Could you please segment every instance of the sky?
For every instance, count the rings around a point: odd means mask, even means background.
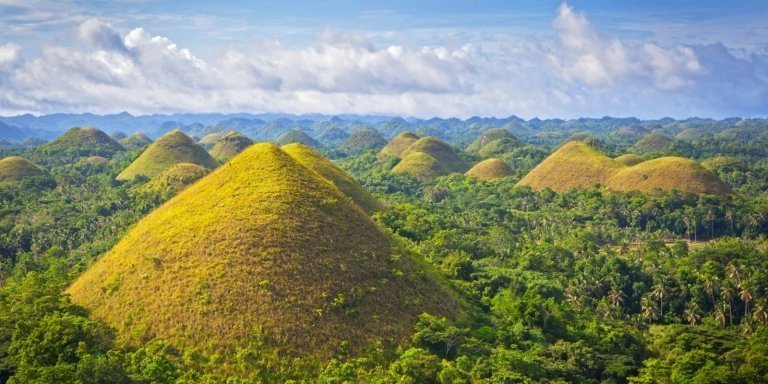
[[[0,114],[99,113],[254,112],[393,115],[423,117],[520,116],[526,118],[628,117],[768,117],[768,1],[616,0],[567,1],[529,0],[282,0],[240,1],[62,0],[0,0]]]

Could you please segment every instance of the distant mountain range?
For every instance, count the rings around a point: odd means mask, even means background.
[[[13,143],[20,143],[31,137],[51,140],[74,126],[94,126],[108,133],[119,131],[128,134],[141,131],[154,139],[177,128],[190,135],[201,137],[211,133],[220,133],[235,130],[256,141],[275,140],[284,134],[293,130],[300,130],[321,141],[326,137],[349,134],[363,127],[373,128],[388,140],[403,131],[411,131],[421,136],[434,136],[455,145],[466,146],[481,133],[491,128],[504,128],[530,144],[549,144],[558,143],[574,134],[607,134],[615,131],[630,132],[629,128],[673,136],[685,130],[695,129],[703,134],[714,134],[733,128],[752,130],[762,130],[768,127],[768,119],[750,119],[732,118],[717,120],[704,118],[643,120],[634,117],[624,118],[605,117],[601,118],[559,119],[535,119],[526,120],[513,115],[505,118],[492,118],[473,117],[468,119],[446,118],[424,119],[378,116],[336,115],[250,114],[246,113],[226,114],[221,113],[156,115],[135,116],[125,112],[111,115],[78,114],[24,115],[0,118],[0,139]]]

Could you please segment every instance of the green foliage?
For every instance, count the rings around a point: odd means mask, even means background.
[[[179,130],[175,130],[165,135],[153,143],[135,160],[116,177],[119,180],[133,180],[139,177],[143,177],[151,179],[159,175],[169,168],[180,163],[189,163],[196,164],[211,169],[215,168],[218,164],[207,152],[190,138]]]
[[[37,147],[35,150],[43,156],[50,157],[56,157],[69,162],[81,157],[96,156],[101,156],[110,158],[117,153],[125,151],[125,148],[105,133],[95,128],[89,127],[84,128],[74,127],[55,140],[49,143]]]
[[[285,145],[293,143],[299,143],[308,146],[312,148],[320,148],[321,146],[319,142],[310,136],[306,133],[300,130],[295,129],[285,133],[276,140],[276,143],[280,145]]]
[[[379,151],[388,143],[377,131],[370,129],[358,129],[342,142],[339,149],[348,154],[355,155],[359,155],[365,152],[372,151]]]
[[[225,163],[253,144],[253,141],[246,137],[236,132],[231,132],[218,140],[210,151],[211,156],[221,163]]]

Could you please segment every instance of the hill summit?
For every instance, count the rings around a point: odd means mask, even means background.
[[[501,156],[517,148],[521,145],[518,139],[511,134],[508,130],[500,128],[494,128],[484,132],[467,147],[467,151],[475,153],[485,157],[490,156]]]
[[[88,307],[95,318],[103,319],[116,328],[120,344],[131,344],[148,337],[161,337],[176,346],[220,355],[222,370],[235,369],[238,349],[259,343],[258,353],[276,353],[284,357],[323,362],[337,355],[359,356],[380,346],[387,352],[408,338],[419,314],[426,311],[444,317],[463,313],[458,299],[409,254],[398,250],[392,239],[339,189],[272,143],[260,143],[252,146],[226,164],[187,188],[139,222],[114,248],[104,255],[67,289],[74,302]]]
[[[216,143],[210,151],[213,158],[223,163],[228,161],[240,153],[246,148],[253,144],[253,141],[239,133],[234,131],[228,133],[216,142]]]
[[[207,168],[216,168],[217,162],[204,149],[185,134],[179,130],[175,130],[166,134],[153,143],[133,162],[116,177],[119,180],[131,180],[139,176],[144,176],[149,178],[153,178],[172,166],[179,163],[191,163],[200,165]]]
[[[136,132],[120,140],[120,144],[128,150],[132,150],[142,148],[147,146],[152,143],[152,140],[142,132]]]
[[[411,145],[416,142],[419,138],[416,134],[407,131],[399,134],[392,139],[379,151],[379,159],[393,158],[392,157],[400,158],[402,152],[406,150]]]
[[[320,143],[305,132],[297,129],[292,130],[287,132],[278,138],[276,142],[281,145],[284,145],[292,143],[300,143],[313,148],[318,148],[321,146]]]
[[[677,157],[665,157],[641,162],[631,166],[622,162],[630,163],[631,155],[619,161],[611,159],[582,142],[569,142],[556,151],[536,167],[518,183],[538,190],[549,188],[556,192],[564,192],[574,188],[590,188],[596,186],[601,186],[614,191],[638,191],[642,192],[669,191],[676,190],[687,193],[720,195],[729,193],[730,189],[714,174],[693,160]]]
[[[342,142],[339,148],[343,151],[349,154],[358,155],[367,151],[377,151],[384,147],[387,143],[385,139],[376,131],[370,128],[362,128],[356,130],[347,138]]]
[[[82,157],[95,156],[110,157],[119,152],[125,151],[125,148],[104,132],[96,128],[90,127],[73,127],[52,142],[40,146],[39,150],[45,154],[50,156],[63,155],[71,157]]]
[[[7,157],[0,160],[0,181],[17,180],[25,177],[36,176],[40,176],[45,174],[45,172],[42,168],[31,161],[18,156],[10,156],[12,157]]]
[[[422,180],[430,180],[434,178],[452,173],[463,173],[467,171],[469,167],[467,163],[446,143],[434,137],[429,136],[418,139],[410,145],[410,146],[400,153],[401,161],[391,171],[397,173],[407,174]]]

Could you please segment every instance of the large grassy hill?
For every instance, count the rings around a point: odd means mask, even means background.
[[[677,157],[665,157],[646,161],[636,165],[622,170],[611,176],[606,186],[609,189],[619,191],[636,191],[647,192],[676,190],[689,193],[700,194],[722,195],[730,192],[730,188],[711,172],[693,160]]]
[[[401,153],[404,151],[419,139],[420,137],[411,132],[402,132],[393,138],[383,147],[379,153],[379,158],[383,159],[395,157],[397,158],[401,157]]]
[[[277,144],[284,145],[292,143],[300,143],[308,146],[314,148],[320,148],[321,144],[315,139],[308,134],[300,130],[295,129],[285,133],[276,140]]]
[[[446,143],[434,137],[423,137],[413,142],[410,146],[400,153],[402,160],[391,170],[395,173],[399,173],[408,174],[418,179],[425,180],[429,180],[439,176],[446,175],[452,173],[463,173],[467,171],[469,167],[467,163]]]
[[[588,188],[598,185],[604,185],[611,174],[627,166],[608,157],[581,141],[569,141],[532,170],[520,181],[519,185],[529,186],[535,190],[549,188],[557,192],[564,192],[574,188]]]
[[[494,156],[501,156],[521,146],[519,140],[511,134],[508,130],[500,128],[494,128],[484,132],[467,147],[468,152],[476,153],[483,157]]]
[[[368,151],[377,151],[382,149],[388,143],[377,131],[367,128],[363,129],[359,129],[355,131],[347,138],[342,142],[339,148],[346,153],[354,155],[358,155]]]
[[[514,173],[511,167],[502,160],[497,158],[492,158],[483,161],[473,166],[470,170],[466,172],[466,175],[474,177],[484,181],[488,181],[513,175]]]
[[[66,156],[70,158],[97,156],[110,157],[118,152],[125,151],[125,148],[107,134],[97,128],[89,127],[83,128],[77,127],[73,127],[55,140],[49,143],[39,146],[38,150],[47,156]]]
[[[200,165],[207,168],[215,168],[217,164],[216,160],[211,157],[206,150],[196,143],[184,133],[178,130],[174,130],[163,136],[153,143],[132,163],[117,176],[117,180],[131,180],[139,176],[144,176],[149,178],[153,178],[172,166],[179,163],[191,163]]]
[[[12,157],[7,157],[0,160],[0,181],[17,180],[25,177],[36,176],[41,176],[45,174],[45,171],[39,166],[24,158],[16,156],[10,156]]]
[[[178,348],[194,348],[201,353],[218,355],[217,369],[225,372],[237,369],[237,349],[258,344],[258,353],[315,361],[326,361],[334,356],[359,356],[380,348],[387,352],[408,339],[419,314],[427,312],[441,316],[461,316],[460,301],[411,255],[402,251],[362,210],[351,202],[340,190],[275,145],[262,142],[247,149],[231,161],[189,187],[139,222],[118,244],[93,265],[67,289],[74,302],[88,307],[93,317],[104,320],[117,329],[118,343],[129,346],[158,336]]]
[[[670,148],[674,142],[672,139],[657,133],[652,133],[644,136],[633,145],[630,149],[630,152],[644,154],[642,153],[664,151]]]
[[[233,158],[245,149],[253,144],[252,140],[236,132],[230,132],[219,139],[210,151],[211,156],[217,160],[223,163]]]
[[[136,132],[120,140],[120,144],[128,150],[133,150],[145,147],[154,142],[147,136],[141,132]]]

